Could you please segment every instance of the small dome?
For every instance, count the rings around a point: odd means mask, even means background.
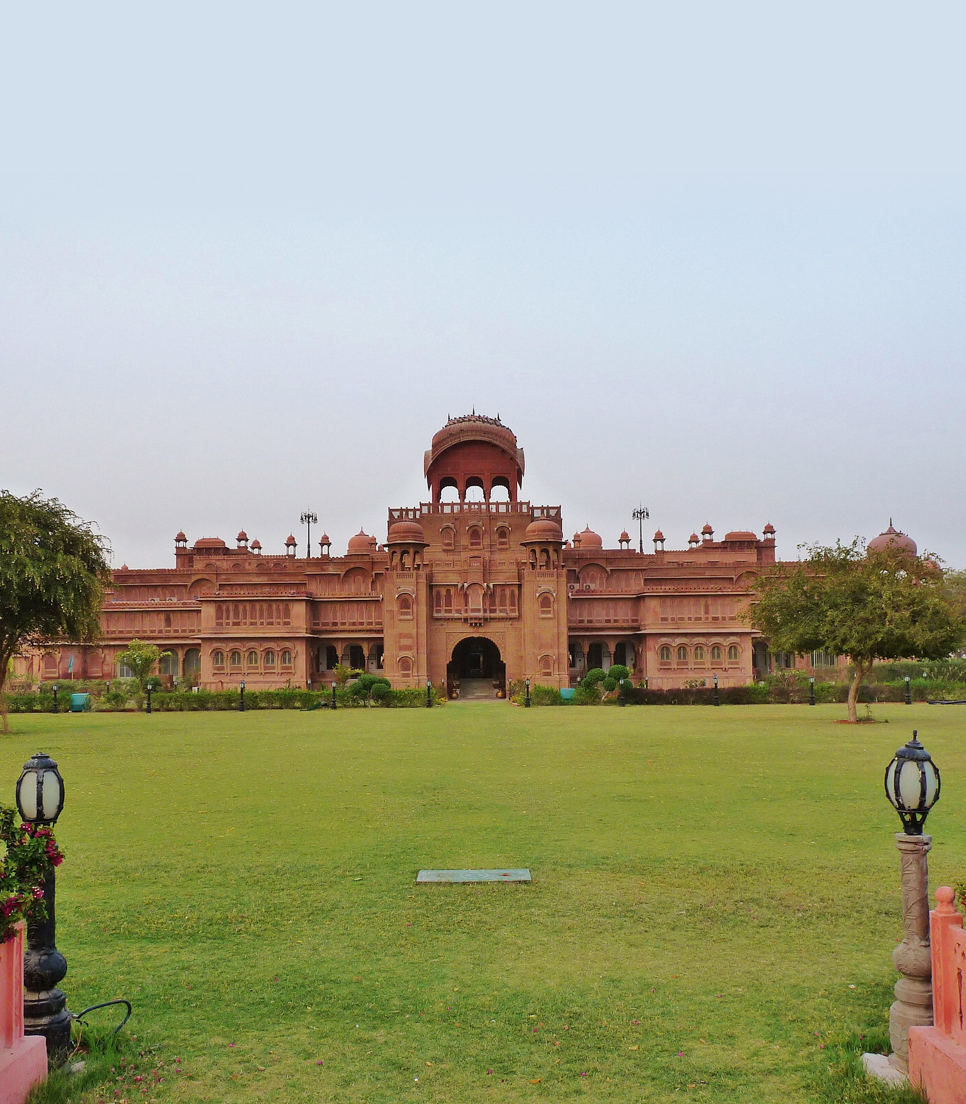
[[[375,538],[371,537],[365,533],[363,529],[360,529],[359,533],[350,538],[347,548],[348,554],[368,554],[373,546],[376,544]]]
[[[225,542],[221,538],[213,537],[210,538],[206,537],[198,539],[195,543],[195,548],[204,549],[227,548]]]
[[[251,542],[251,546],[252,550],[260,550],[262,546],[257,538]]]
[[[689,544],[695,544],[699,543],[699,536],[693,532],[689,538]]]
[[[732,531],[725,534],[725,541],[756,541],[757,537],[756,534],[750,531]]]
[[[602,549],[602,538],[587,526],[579,535],[581,549]]]
[[[764,526],[763,533],[768,537],[773,536],[776,531],[774,526],[769,522]]]
[[[177,542],[184,542],[188,539],[183,531],[179,531],[174,539]]]
[[[655,531],[653,541],[664,541],[665,539],[663,532],[659,529]]]
[[[620,535],[619,539],[619,543],[624,542],[629,542],[631,538],[626,530],[623,530]]]
[[[918,553],[917,544],[909,536],[894,528],[891,519],[888,529],[870,541],[867,546],[870,551],[902,551],[914,556]]]
[[[127,564],[123,563],[120,568],[119,570],[124,571],[128,571],[129,569]]]
[[[387,543],[425,543],[424,531],[418,522],[410,520],[395,521],[389,528],[387,538]]]
[[[553,520],[549,518],[540,518],[531,522],[525,531],[524,542],[563,542],[561,527]]]
[[[710,536],[713,535],[713,530],[709,523],[706,523],[702,530],[702,534]]]
[[[248,538],[247,533],[242,529],[238,534],[236,538],[237,542],[247,542]]]
[[[330,545],[331,543],[330,539],[327,533],[323,533],[319,541],[319,545]]]
[[[290,533],[288,537],[285,542],[286,547],[296,545],[296,541],[293,534]]]

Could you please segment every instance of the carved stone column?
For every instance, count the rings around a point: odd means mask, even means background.
[[[901,858],[901,874],[904,938],[893,952],[893,962],[902,976],[895,985],[896,1000],[890,1008],[890,1037],[893,1050],[889,1060],[893,1067],[903,1073],[908,1073],[909,1028],[913,1026],[931,1026],[933,1022],[929,917],[927,852],[931,849],[931,836],[896,833],[896,839]]]

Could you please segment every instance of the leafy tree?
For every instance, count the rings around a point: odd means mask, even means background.
[[[43,499],[39,491],[22,498],[0,490],[0,708],[12,657],[26,647],[56,640],[84,643],[98,639],[103,588],[110,580],[106,540],[56,499]],[[8,731],[5,707],[1,708],[3,731]]]
[[[848,717],[856,722],[858,689],[876,660],[903,658],[936,659],[947,656],[966,639],[966,619],[956,612],[945,589],[943,572],[936,560],[893,549],[867,550],[858,538],[849,545],[809,546],[807,558],[794,564],[780,564],[757,580],[750,619],[774,648],[799,654],[817,650],[848,656],[854,668],[848,695]]]
[[[157,646],[143,642],[136,638],[131,641],[128,649],[117,654],[117,660],[128,667],[137,686],[137,694],[136,698],[139,709],[149,683],[153,684],[152,689],[161,684],[151,677],[152,670],[161,657],[171,655],[169,651],[162,652]]]

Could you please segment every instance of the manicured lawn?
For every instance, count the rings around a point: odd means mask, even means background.
[[[532,709],[469,702],[433,710],[398,710],[10,717],[14,732],[0,741],[0,795],[10,803],[21,763],[36,749],[53,754],[67,781],[67,804],[57,832],[69,858],[58,874],[58,943],[71,965],[64,986],[73,1009],[118,995],[134,999],[137,1047],[160,1045],[165,1081],[121,1090],[130,1100],[340,1102],[544,1100],[775,1102],[895,1100],[846,1073],[854,1047],[883,1046],[894,974],[889,955],[901,935],[895,815],[882,794],[883,767],[914,726],[943,770],[943,797],[933,815],[932,887],[966,875],[966,707],[880,706],[874,714],[890,724],[839,726],[843,706],[671,707]],[[420,867],[531,867],[531,886],[414,886]],[[110,1087],[83,1100],[118,1099]]]

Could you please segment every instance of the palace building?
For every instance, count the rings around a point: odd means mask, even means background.
[[[498,419],[474,414],[450,419],[435,435],[423,461],[429,500],[416,506],[389,508],[384,541],[361,531],[349,540],[345,553],[333,555],[328,535],[318,541],[319,554],[300,556],[294,535],[287,537],[284,554],[269,554],[242,530],[231,548],[219,537],[175,538],[174,567],[115,571],[103,608],[101,640],[95,645],[54,646],[17,660],[17,674],[37,679],[110,679],[124,674],[115,657],[135,637],[168,651],[160,671],[214,689],[233,687],[328,686],[339,663],[385,675],[396,688],[445,683],[451,696],[500,696],[509,680],[526,678],[561,689],[575,684],[589,668],[624,664],[655,689],[718,677],[721,686],[747,683],[770,664],[766,647],[742,617],[756,574],[775,561],[775,529],[766,524],[761,536],[746,530],[729,531],[719,540],[707,524],[680,549],[666,548],[663,533],[655,532],[652,551],[641,552],[624,531],[610,548],[588,527],[565,540],[560,506],[532,504],[519,497],[525,470],[524,454],[511,430]]]

